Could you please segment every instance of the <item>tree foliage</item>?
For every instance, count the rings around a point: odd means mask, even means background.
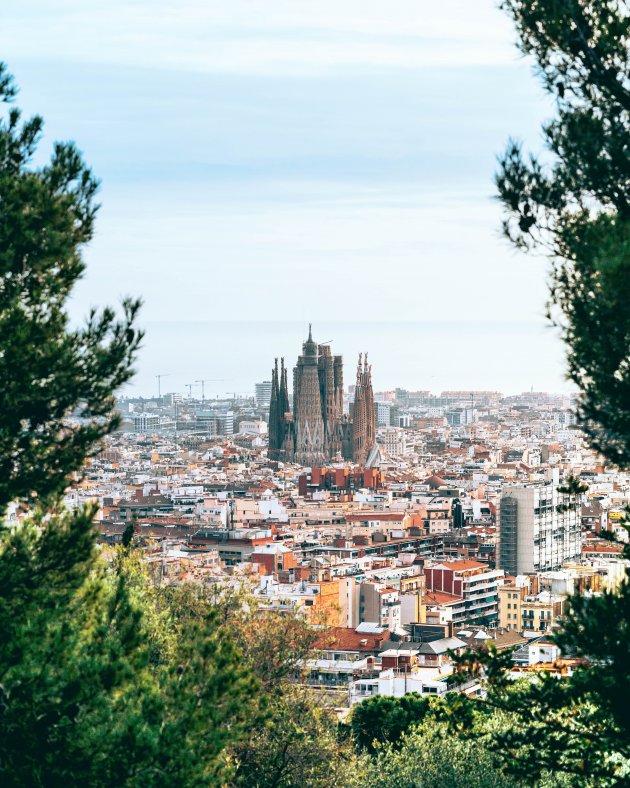
[[[162,606],[141,563],[120,554],[111,567],[96,552],[91,522],[93,510],[86,509],[74,514],[55,512],[36,515],[21,526],[6,533],[0,547],[0,773],[3,785],[56,785],[62,783],[88,785],[179,785],[220,784],[226,775],[225,747],[240,738],[256,718],[258,685],[229,631],[222,627],[213,607],[183,622]]]
[[[380,746],[387,744],[397,745],[403,736],[412,726],[422,723],[429,710],[431,700],[416,693],[409,693],[399,698],[376,695],[366,699],[353,708],[350,723],[354,741],[358,748],[372,753]]]
[[[233,785],[248,788],[300,788],[305,785],[314,788],[352,788],[363,784],[365,762],[360,755],[354,753],[350,742],[341,736],[334,710],[327,706],[322,697],[303,687],[287,684],[270,697],[267,720],[233,750],[234,768]]]
[[[630,277],[630,9],[624,0],[505,0],[500,4],[514,20],[522,53],[533,57],[545,90],[555,99],[556,116],[542,127],[547,153],[545,157],[525,156],[519,143],[511,141],[500,161],[496,183],[506,214],[504,233],[519,249],[544,251],[552,262],[549,313],[561,327],[568,354],[568,377],[579,387],[578,418],[592,445],[615,465],[630,465],[630,311],[626,297]]]
[[[630,279],[630,9],[624,0],[504,0],[501,5],[515,22],[522,52],[533,58],[546,91],[555,99],[556,116],[542,128],[547,151],[542,159],[524,155],[520,144],[511,142],[501,160],[496,183],[506,214],[503,231],[518,249],[545,253],[552,263],[549,314],[561,328],[567,348],[569,378],[579,387],[578,418],[592,446],[614,465],[630,465],[630,312],[626,295]],[[515,684],[508,679],[511,654],[464,655],[469,670],[485,676],[488,686],[486,705],[491,720],[502,717],[513,722],[490,730],[487,742],[509,773],[527,783],[552,778],[568,785],[622,785],[630,780],[630,718],[628,711],[630,684],[630,586],[626,580],[618,590],[597,596],[572,598],[560,629],[553,636],[565,654],[585,660],[570,678],[560,680],[548,675]],[[579,492],[579,480],[570,480],[571,492]]]
[[[391,745],[380,748],[370,767],[366,784],[373,788],[452,788],[514,788],[519,782],[504,775],[495,755],[485,747],[482,739],[475,737],[462,738],[453,732],[446,723],[432,720],[414,728],[410,732],[403,734],[398,748]]]
[[[627,708],[628,662],[626,639],[615,631],[615,619],[605,619],[612,624],[602,626],[602,614],[618,613],[624,626],[628,594],[606,593],[601,597],[574,597],[563,629],[553,637],[565,652],[585,661],[583,666],[573,662],[574,674],[562,678],[546,673],[535,674],[518,681],[510,680],[509,672],[513,665],[511,652],[489,649],[484,653],[465,653],[456,659],[466,675],[475,675],[485,683],[487,696],[478,702],[473,725],[458,732],[465,738],[477,738],[480,727],[484,730],[485,746],[495,754],[505,772],[527,783],[549,779],[549,774],[566,785],[618,785],[630,779],[629,719]],[[445,719],[451,729],[457,733],[456,720]]]
[[[96,509],[88,506],[70,514],[60,506],[62,492],[100,442],[117,424],[113,398],[116,388],[128,379],[141,336],[134,324],[139,302],[126,300],[120,320],[111,309],[92,311],[84,328],[71,328],[66,309],[68,297],[85,267],[80,252],[94,231],[96,181],[72,143],[56,144],[50,163],[38,168],[31,163],[41,136],[42,122],[38,117],[23,121],[18,110],[11,107],[0,120],[0,521],[11,502],[22,502],[30,516],[0,530],[0,781],[4,786],[101,785],[191,786],[224,784],[229,774],[226,750],[261,720],[258,682],[218,607],[208,604],[183,617],[152,583],[145,565],[132,551],[133,531],[126,533],[125,546],[107,563],[97,550],[92,522]],[[14,101],[16,89],[4,66],[0,65],[0,104]]]
[[[5,66],[0,63],[0,108],[7,107],[0,120],[0,517],[10,501],[39,502],[64,490],[71,475],[80,470],[87,455],[95,449],[100,438],[112,431],[118,423],[112,393],[132,375],[131,367],[142,335],[134,326],[140,302],[126,299],[120,319],[111,308],[91,311],[84,327],[71,328],[66,308],[67,300],[85,267],[80,251],[92,237],[97,206],[94,201],[98,183],[73,143],[56,143],[50,161],[39,168],[31,164],[42,135],[43,121],[38,116],[25,120],[13,103],[17,90]]]

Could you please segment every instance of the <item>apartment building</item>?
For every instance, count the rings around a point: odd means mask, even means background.
[[[499,587],[499,626],[504,629],[521,632],[526,631],[547,632],[565,611],[567,597],[545,591],[534,593],[530,581],[537,578],[518,578],[516,582],[503,585]]]
[[[134,432],[144,434],[150,433],[159,428],[160,424],[160,418],[159,414],[141,413],[133,416],[133,428]]]
[[[424,571],[427,592],[440,592],[451,595],[456,603],[452,608],[452,624],[457,625],[468,623],[482,623],[489,628],[498,624],[498,589],[505,573],[501,570],[491,570],[486,563],[469,560],[461,560],[434,564],[425,567]]]
[[[564,561],[579,558],[581,551],[582,541],[580,523],[580,506],[576,496],[572,496],[559,492],[559,472],[555,469],[547,473],[547,478],[543,481],[509,485],[504,488],[500,503],[499,566],[509,574],[528,574],[560,568]]]
[[[359,622],[372,622],[393,632],[399,629],[401,625],[401,607],[399,590],[377,582],[361,582],[359,590]]]

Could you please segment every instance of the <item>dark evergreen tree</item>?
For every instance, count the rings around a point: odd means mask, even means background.
[[[80,251],[94,231],[96,181],[73,144],[56,144],[50,162],[39,169],[30,165],[43,129],[40,117],[23,122],[18,109],[10,108],[0,120],[0,522],[10,502],[20,502],[30,512],[25,521],[0,530],[0,783],[4,786],[107,785],[190,786],[223,784],[229,771],[225,745],[233,745],[258,718],[258,684],[215,605],[208,605],[186,618],[178,617],[174,608],[165,607],[136,552],[123,548],[113,562],[104,561],[96,549],[91,506],[68,514],[60,505],[61,494],[117,422],[113,394],[128,379],[141,336],[134,325],[139,302],[126,300],[120,320],[110,308],[91,312],[85,328],[71,328],[65,304],[84,267]],[[0,104],[12,102],[17,91],[4,66],[0,65]]]
[[[548,157],[524,156],[519,143],[511,142],[501,160],[496,184],[506,212],[504,231],[519,249],[542,251],[552,261],[549,313],[561,328],[568,352],[568,376],[579,387],[578,418],[594,448],[616,465],[630,466],[630,311],[627,298],[630,274],[630,12],[626,0],[506,0],[500,4],[514,20],[522,53],[532,56],[546,91],[556,100],[556,117],[542,127]]]
[[[419,725],[424,719],[430,708],[430,699],[422,696],[417,693],[410,693],[399,698],[376,695],[363,701],[353,709],[350,721],[353,739],[358,748],[373,753],[376,748],[385,744],[397,745],[404,733],[408,732],[414,725]]]
[[[500,4],[515,21],[522,51],[533,57],[546,90],[556,99],[557,116],[543,127],[548,154],[544,161],[524,156],[518,143],[510,143],[500,163],[496,186],[506,211],[505,234],[523,251],[543,251],[552,262],[549,312],[561,327],[568,354],[568,375],[579,387],[578,418],[592,446],[614,465],[630,465],[630,309],[627,296],[630,272],[630,7],[622,0],[506,0]],[[465,655],[467,669],[484,673],[489,683],[488,706],[512,721],[494,732],[491,744],[512,774],[530,783],[549,773],[577,785],[626,785],[630,777],[630,588],[627,579],[617,591],[571,600],[569,612],[555,638],[566,654],[585,659],[586,666],[564,681],[551,676],[515,685],[506,678],[510,654]],[[578,480],[572,480],[571,492],[578,492]]]
[[[131,365],[142,335],[134,326],[139,301],[125,300],[120,320],[110,308],[91,312],[84,327],[71,328],[67,311],[67,299],[85,267],[80,251],[93,235],[97,182],[73,143],[56,143],[50,162],[39,168],[31,164],[42,134],[43,122],[39,116],[24,121],[18,108],[10,106],[17,92],[5,66],[0,63],[0,105],[8,108],[0,118],[0,517],[11,500],[42,501],[64,490],[71,475],[82,469],[86,456],[97,448],[99,439],[113,430],[118,422],[112,393],[132,375]]]

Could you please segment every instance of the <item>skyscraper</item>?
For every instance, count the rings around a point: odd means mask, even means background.
[[[343,416],[343,362],[341,356],[333,356],[329,344],[319,345],[312,339],[312,329],[309,325],[309,334],[293,372],[293,415],[291,414],[288,395],[287,372],[282,358],[280,372],[276,360],[272,375],[269,417],[269,457],[276,460],[291,461],[312,466],[343,457],[364,464],[375,443],[375,427],[371,372],[367,364],[367,354],[363,365],[360,357],[355,396],[358,400],[359,423],[356,429],[351,421]]]
[[[263,381],[255,384],[255,395],[256,405],[259,407],[269,407],[271,398],[272,381]]]

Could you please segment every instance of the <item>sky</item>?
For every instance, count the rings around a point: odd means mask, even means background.
[[[179,0],[175,3],[158,0],[3,0],[0,9],[0,53],[20,85],[19,104],[27,114],[40,112],[46,120],[42,157],[56,139],[74,139],[102,182],[96,237],[86,252],[88,270],[73,299],[72,314],[80,318],[93,304],[116,303],[124,294],[141,295],[147,335],[145,360],[140,360],[137,386],[147,386],[160,369],[174,367],[183,349],[164,345],[164,324],[232,321],[313,323],[413,321],[480,325],[513,323],[532,327],[531,340],[547,359],[543,384],[562,387],[559,341],[543,331],[546,275],[545,261],[516,254],[500,236],[501,208],[492,195],[496,158],[512,135],[540,151],[540,123],[554,111],[516,47],[512,25],[492,0],[397,0],[393,3],[369,0]],[[184,341],[190,356],[203,355],[192,328]],[[216,362],[196,375],[211,378],[228,374]],[[229,341],[229,330],[222,335],[223,356],[243,350]],[[185,372],[173,376],[172,384],[183,387]]]

